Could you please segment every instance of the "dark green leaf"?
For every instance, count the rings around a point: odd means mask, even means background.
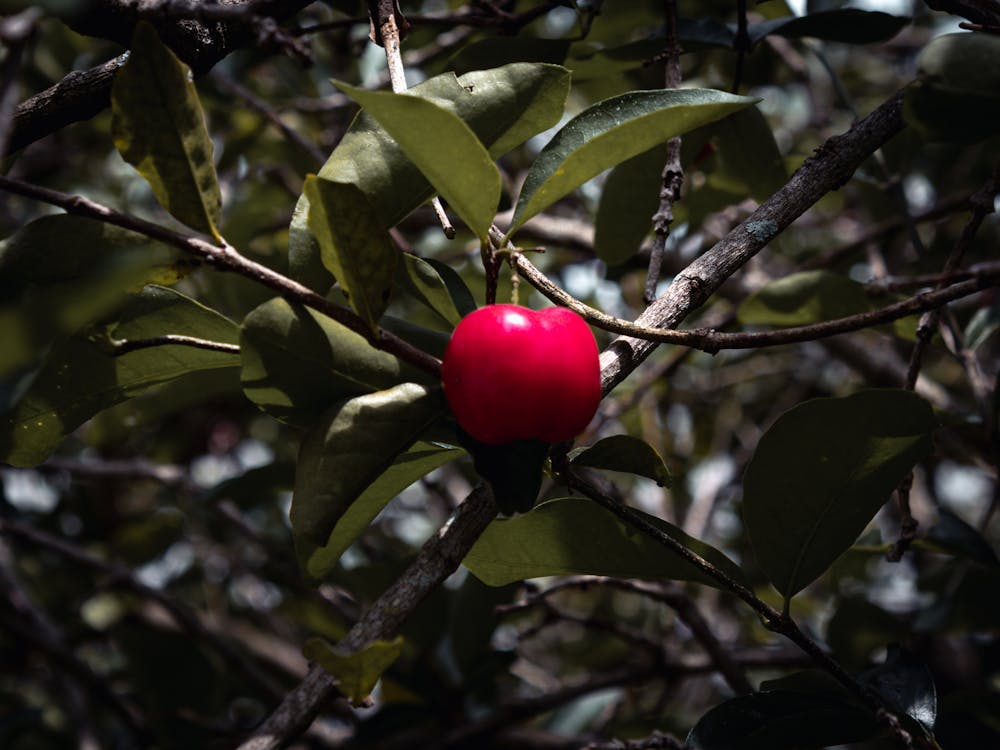
[[[413,483],[440,466],[462,455],[461,449],[422,442],[418,443],[397,457],[393,464],[372,482],[347,509],[337,521],[325,545],[317,547],[305,538],[299,538],[297,546],[297,552],[303,567],[310,577],[317,580],[324,578],[336,565],[343,552],[360,536],[384,507],[401,492]]]
[[[345,655],[322,638],[309,638],[303,648],[303,653],[306,658],[317,663],[332,676],[336,679],[338,688],[353,704],[360,704],[366,700],[381,676],[396,660],[403,650],[404,641],[400,635],[390,641],[376,640],[359,651]]]
[[[80,333],[53,347],[30,387],[11,410],[0,416],[0,460],[19,466],[36,465],[45,459],[70,432],[103,409],[123,401],[153,386],[160,385],[197,371],[239,366],[239,355],[176,345],[158,346],[136,350],[116,357],[109,350],[106,342],[93,341]],[[169,334],[185,335],[226,343],[236,343],[238,328],[234,323],[196,301],[168,288],[150,286],[134,297],[123,310],[116,325],[109,332],[114,339],[139,340]]]
[[[901,712],[915,721],[925,732],[929,732],[936,722],[937,710],[937,700],[935,684],[930,671],[924,663],[913,655],[897,646],[889,645],[885,663],[863,673],[858,679],[861,684],[874,691],[894,709]]]
[[[428,99],[451,110],[470,127],[494,159],[558,122],[569,90],[569,72],[558,66],[534,63],[516,63],[491,70],[471,72],[457,78],[452,72],[440,75],[411,88],[408,94]],[[318,175],[326,180],[354,183],[365,193],[384,228],[390,228],[432,196],[434,191],[427,180],[387,132],[367,113],[361,112]],[[317,289],[330,285],[314,259],[318,252],[305,221],[308,201],[304,196],[297,205],[290,230],[289,261],[292,275]]]
[[[374,329],[379,319],[387,307],[399,253],[386,232],[380,225],[372,207],[363,192],[351,184],[333,182],[310,175],[305,181],[304,192],[309,201],[308,225],[319,244],[323,263],[339,282],[341,289],[354,311]]]
[[[973,32],[943,35],[933,40],[920,54],[918,83],[908,88],[904,100],[904,117],[926,140],[941,141],[974,142],[1000,133],[1000,36]]]
[[[577,498],[563,498],[544,502],[525,514],[509,519],[497,519],[484,532],[464,560],[464,564],[487,585],[497,586],[535,577],[570,574],[592,574],[628,578],[688,580],[715,586],[715,581],[662,545],[625,524],[609,511],[589,500]],[[647,520],[737,580],[744,580],[741,569],[721,552],[707,544],[691,537],[672,525],[653,516],[646,516]]]
[[[940,507],[938,521],[927,532],[926,539],[932,546],[954,554],[962,556],[984,565],[1000,566],[1000,561],[991,545],[978,530],[947,509]]]
[[[652,218],[659,205],[659,193],[666,154],[665,146],[659,145],[614,167],[606,178],[595,221],[594,250],[598,257],[609,265],[616,265],[626,262],[637,252],[643,240],[652,231]]]
[[[911,468],[931,451],[931,434],[937,422],[928,404],[913,392],[898,390],[866,390],[844,398],[817,399],[798,405],[781,416],[761,438],[744,476],[744,521],[758,561],[775,587],[787,600],[821,574],[847,550]]]
[[[291,510],[292,531],[295,538],[315,547],[326,545],[338,522],[362,493],[394,463],[399,455],[409,448],[446,409],[441,393],[413,383],[404,383],[388,389],[356,397],[332,408],[305,436],[301,446]]]
[[[443,106],[414,94],[368,91],[338,81],[337,87],[360,104],[389,134],[402,150],[403,154],[415,165],[475,235],[484,241],[497,209],[501,191],[500,174],[487,150],[465,122]]]
[[[837,603],[832,617],[827,627],[826,640],[832,651],[845,666],[868,667],[872,662],[872,654],[887,643],[900,640],[907,635],[907,624],[903,619],[860,597],[843,598]]]
[[[389,354],[375,348],[362,336],[316,311],[291,304],[281,298],[275,298],[259,306],[246,317],[241,329],[242,380],[244,391],[249,399],[276,417],[297,425],[310,425],[330,406],[343,399],[389,388],[401,382],[427,376]]]
[[[422,259],[410,254],[403,254],[403,261],[398,269],[397,282],[400,286],[440,316],[451,330],[463,316],[475,309],[475,301],[459,275],[447,265],[436,261]]]
[[[787,16],[749,25],[748,34],[753,45],[768,35],[774,34],[789,38],[811,37],[824,40],[854,44],[869,44],[885,41],[893,37],[910,22],[909,18],[876,11],[867,11],[855,8],[844,8],[835,10],[815,12],[802,16]]]
[[[540,440],[519,440],[499,445],[484,444],[461,430],[460,441],[472,457],[476,471],[491,486],[498,510],[505,515],[528,512],[535,504],[539,495],[545,462],[548,456],[550,444]]]
[[[204,115],[188,68],[160,41],[154,28],[145,21],[136,25],[128,61],[116,74],[112,90],[112,128],[115,145],[125,160],[134,166],[150,184],[157,199],[172,215],[190,227],[220,240],[221,196],[214,167],[212,143],[207,131]]]
[[[821,689],[816,692],[803,692],[804,680],[795,680],[795,690],[772,690],[736,697],[717,706],[701,717],[688,736],[687,742],[691,750],[796,750],[807,747],[822,747],[864,740],[875,735],[881,729],[874,716],[842,694],[827,692],[826,686],[818,685]]]
[[[717,150],[723,171],[727,175],[740,181],[755,200],[764,201],[785,184],[787,177],[786,169],[772,130],[766,119],[757,107],[748,107],[709,125],[706,129]]]
[[[143,236],[102,222],[66,214],[42,217],[26,225],[0,244],[0,358],[0,376],[8,375],[35,362],[55,338],[71,333],[114,312],[124,303],[130,291],[137,291],[147,282],[172,283],[183,270],[181,264],[174,264],[176,252]]]
[[[543,149],[529,171],[517,203],[510,233],[533,216],[601,172],[676,136],[753,104],[757,100],[707,89],[682,89],[654,91],[633,91],[595,104],[568,122]]]
[[[670,486],[671,478],[669,470],[656,450],[643,440],[629,435],[616,435],[601,440],[592,446],[574,453],[572,460],[573,465],[631,473],[651,479],[661,486]]]

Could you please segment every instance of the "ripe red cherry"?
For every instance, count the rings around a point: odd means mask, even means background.
[[[565,308],[554,307],[536,311],[512,304],[495,304],[478,309],[462,319],[452,335],[443,358],[442,378],[445,395],[460,426],[477,441],[493,445],[533,439],[554,442],[572,439],[585,428],[596,411],[601,397],[599,354],[593,334],[580,316]]]

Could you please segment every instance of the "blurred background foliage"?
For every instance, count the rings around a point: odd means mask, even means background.
[[[14,750],[71,747],[226,747],[262,719],[306,671],[301,645],[314,634],[335,640],[404,567],[475,482],[467,460],[441,467],[397,497],[317,588],[305,579],[296,562],[287,519],[299,434],[260,412],[242,395],[238,367],[221,367],[139,395],[94,416],[37,469],[4,468],[0,545],[0,746]],[[490,588],[460,570],[407,621],[402,657],[383,677],[370,708],[331,710],[299,742],[302,747],[565,747],[667,731],[683,737],[706,711],[732,694],[674,609],[640,593],[584,582],[523,606],[511,606],[550,581]],[[912,497],[920,538],[898,564],[884,554],[899,532],[893,506],[887,505],[863,539],[795,600],[795,615],[807,631],[858,672],[885,659],[889,643],[902,643],[929,668],[937,694],[937,735],[942,748],[1000,747],[1000,567],[996,558],[998,486],[997,389],[1000,302],[994,290],[952,305],[926,356],[918,389],[945,421],[934,452],[916,471]],[[704,128],[683,138],[685,179],[660,286],[744,218],[819,146],[918,77],[918,55],[935,37],[958,30],[959,19],[918,2],[750,2],[751,33],[792,13],[813,21],[761,37],[741,56],[731,46],[737,2],[680,2],[683,85],[732,90],[760,98],[760,118]],[[614,478],[620,496],[726,551],[768,601],[779,602],[755,563],[741,520],[741,476],[761,434],[787,409],[812,397],[848,395],[863,387],[901,386],[913,341],[911,329],[876,329],[808,343],[711,355],[664,346],[606,399],[581,445],[621,432],[641,437],[661,453],[674,476],[672,489],[625,474]],[[384,52],[369,42],[364,2],[315,2],[282,24],[283,42],[239,48],[195,81],[214,144],[223,201],[222,233],[241,253],[286,272],[288,227],[306,175],[316,172],[348,127],[358,108],[329,82],[335,79],[366,87],[386,87]],[[689,321],[689,325],[771,324],[750,295],[793,272],[826,270],[878,304],[923,287],[905,280],[940,272],[967,219],[968,198],[988,179],[1000,156],[997,137],[932,142],[911,126],[779,237]],[[414,25],[402,48],[409,82],[521,60],[560,62],[575,73],[566,116],[610,95],[662,86],[663,2],[650,0],[561,3],[519,2],[514,13],[540,7],[537,19],[515,28],[490,20],[484,3],[402,2]],[[526,227],[518,239],[546,248],[532,259],[555,281],[586,303],[628,320],[639,315],[663,151],[655,150],[592,180]],[[146,183],[116,152],[105,112],[34,142],[5,161],[8,175],[96,200],[169,225]],[[773,637],[740,602],[712,588],[689,586],[686,590],[755,684],[809,665],[805,656]],[[57,15],[89,10],[49,4],[15,80],[20,100],[124,51],[118,43],[76,33]],[[399,224],[398,239],[418,254],[458,270],[481,305],[485,288],[477,244],[467,232],[447,241],[426,206]],[[235,275],[181,269],[176,287],[238,323],[272,293]],[[540,136],[502,159],[503,212],[545,138]],[[8,237],[48,209],[7,195],[0,204],[0,233]],[[991,216],[973,240],[963,265],[997,260],[1000,224]],[[442,320],[404,295],[396,295],[388,314],[443,331]],[[852,19],[816,15],[850,6],[888,15]],[[23,386],[8,378],[0,394],[5,410]],[[521,282],[520,303],[540,307],[544,298]],[[839,313],[821,309],[803,313],[805,322]],[[555,498],[567,492],[547,482],[542,493]],[[476,12],[487,22],[464,24],[460,16]],[[497,299],[512,296],[505,274]],[[884,738],[857,747],[895,746]]]

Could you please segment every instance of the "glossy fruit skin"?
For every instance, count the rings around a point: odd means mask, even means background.
[[[475,439],[490,445],[502,445],[518,440],[537,440],[556,442],[572,439],[584,429],[596,412],[601,396],[599,354],[593,334],[581,316],[565,308],[554,307],[536,311],[518,305],[494,304],[478,309],[462,319],[454,332],[443,357],[442,378],[445,395],[460,426]]]

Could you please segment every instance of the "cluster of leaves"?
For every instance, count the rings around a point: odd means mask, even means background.
[[[69,664],[90,698],[113,710],[84,723],[99,736],[150,733],[162,744],[195,746],[251,728],[301,676],[302,654],[331,672],[344,694],[362,704],[380,681],[375,711],[340,718],[352,747],[484,743],[518,720],[573,739],[680,732],[692,748],[798,748],[858,742],[873,748],[907,735],[930,747],[994,742],[998,562],[990,542],[997,483],[997,304],[984,299],[950,314],[923,367],[928,379],[915,394],[885,376],[919,341],[914,319],[854,335],[855,347],[819,344],[708,357],[664,349],[615,394],[566,464],[644,509],[638,525],[551,479],[534,510],[490,524],[464,557],[464,571],[431,593],[395,636],[348,654],[335,645],[477,480],[432,368],[456,322],[485,299],[480,247],[545,238],[544,272],[579,296],[631,318],[668,138],[682,136],[686,194],[675,208],[674,272],[712,240],[715,222],[739,223],[749,200],[765,201],[825,134],[848,124],[846,102],[826,100],[825,69],[842,95],[877,104],[900,83],[882,71],[919,62],[920,77],[904,97],[909,129],[851,183],[770,245],[758,269],[764,283],[720,293],[700,314],[730,317],[747,328],[801,325],[862,313],[883,305],[858,278],[937,274],[961,231],[964,215],[921,234],[908,201],[976,191],[997,159],[997,39],[980,33],[929,39],[937,19],[828,7],[794,17],[782,3],[763,3],[748,27],[730,26],[729,7],[686,9],[677,27],[689,89],[661,90],[650,60],[663,50],[661,3],[577,3],[565,29],[553,6],[511,39],[471,32],[457,42],[416,25],[408,49],[440,48],[417,68],[427,79],[401,94],[341,82],[365,79],[365,64],[344,51],[357,32],[331,38],[311,72],[258,52],[231,60],[219,77],[198,84],[149,23],[136,24],[128,62],[115,74],[110,117],[57,137],[88,144],[47,182],[153,217],[163,233],[80,214],[45,215],[12,203],[0,256],[0,456],[4,464],[3,540],[20,551],[16,563],[0,553],[4,590],[29,604],[0,618],[1,648],[14,670],[3,674],[3,746],[65,745],[80,720],[44,664]],[[726,672],[709,642],[679,634],[691,621],[635,591],[569,588],[550,597],[520,583],[558,575],[689,582],[685,600],[706,611],[754,692],[713,683],[683,658],[709,653],[708,672]],[[338,105],[323,122],[303,108],[287,116],[320,143],[322,130],[341,133],[326,163],[312,165],[221,94],[228,75],[254,81],[265,97],[324,90]],[[824,639],[843,674],[811,668],[807,657],[751,653],[776,638],[736,595],[742,591]],[[927,529],[897,566],[881,562],[881,529],[896,530],[885,503],[916,466]],[[201,628],[171,609],[180,636],[149,606],[160,587],[224,625]],[[44,183],[45,141],[13,160],[11,172]],[[438,194],[463,226],[448,244],[424,204]],[[993,221],[972,240],[965,264],[986,261],[1000,231]],[[826,252],[844,230],[860,235],[897,222],[853,251]],[[533,219],[545,213],[593,230],[587,243]],[[743,65],[754,97],[726,93],[728,74]],[[947,477],[975,488],[985,468],[992,494],[947,490]],[[330,3],[318,20],[358,12],[361,3]],[[68,626],[25,635],[26,615]],[[111,143],[144,181],[106,161]],[[91,569],[109,574],[108,590],[94,590]],[[55,507],[41,512],[38,497],[55,492]],[[50,45],[68,34],[62,27],[45,30]],[[503,243],[490,230],[505,211]],[[649,526],[689,553],[663,546]],[[677,675],[698,689],[675,692]]]

